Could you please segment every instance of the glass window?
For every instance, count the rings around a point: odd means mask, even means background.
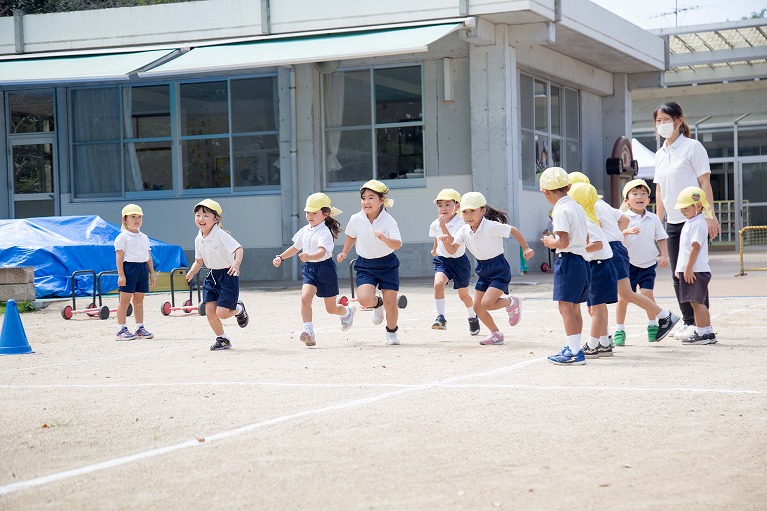
[[[54,120],[54,96],[53,91],[47,90],[33,91],[13,91],[7,93],[10,117],[9,134],[51,132],[55,131]]]
[[[269,131],[276,132],[279,121],[277,117],[277,88],[273,76],[263,78],[256,78],[236,80],[231,81],[232,101],[232,132],[236,133]]]
[[[171,103],[170,85],[136,86],[123,88],[123,98],[124,118],[126,119],[124,136],[125,142],[124,146],[125,192],[147,191],[173,191],[173,164],[171,134]]]
[[[551,133],[554,135],[562,135],[562,127],[561,123],[562,111],[561,88],[553,85],[551,87]]]
[[[278,135],[232,136],[232,151],[234,159],[234,184],[235,188],[261,186],[269,186],[278,187],[280,183],[280,176]]]
[[[521,75],[520,80],[520,104],[521,126],[523,129],[534,130],[534,103],[533,80],[531,76]]]
[[[719,128],[699,129],[697,133],[697,139],[703,144],[710,158],[730,157],[734,157],[734,127],[729,127],[725,128]]]
[[[324,76],[322,96],[323,100],[325,170],[326,184],[344,183],[364,181],[374,178],[381,180],[424,177],[423,140],[423,100],[422,67],[412,66],[343,71]]]
[[[534,97],[535,119],[535,131],[541,131],[548,132],[548,103],[547,84],[538,80],[535,80],[534,85]]]
[[[231,181],[229,138],[213,138],[195,139],[182,141],[181,148],[183,183],[183,189],[230,188]]]
[[[740,156],[760,156],[767,155],[767,126],[750,126],[748,127],[738,127],[738,148]]]
[[[229,133],[228,98],[228,83],[224,80],[214,82],[195,82],[180,85],[180,122],[182,136],[195,136],[221,134]]]

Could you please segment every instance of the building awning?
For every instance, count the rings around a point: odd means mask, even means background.
[[[20,84],[55,83],[113,80],[127,80],[131,73],[148,66],[169,56],[175,50],[153,50],[148,51],[125,53],[79,55],[60,57],[36,58],[17,58],[5,60],[0,60],[0,86]]]
[[[462,23],[452,23],[351,32],[329,33],[298,37],[265,38],[244,43],[197,47],[163,64],[138,74],[142,77],[162,77],[196,73],[219,72],[283,65],[332,61],[421,52],[428,52],[428,45],[444,37],[463,25]]]

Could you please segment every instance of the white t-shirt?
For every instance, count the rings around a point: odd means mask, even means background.
[[[589,238],[588,242],[591,243],[601,241],[602,243],[602,248],[593,252],[587,252],[586,260],[591,261],[606,260],[612,258],[613,254],[612,248],[609,244],[603,231],[600,226],[591,221],[587,221],[587,229],[589,234]]]
[[[124,252],[123,262],[147,262],[150,257],[150,244],[149,239],[144,233],[140,232],[134,233],[124,229],[116,238],[114,242],[114,246],[116,251],[120,250]]]
[[[599,199],[595,204],[595,208],[600,222],[600,226],[605,236],[607,243],[617,241],[623,241],[623,236],[619,227],[618,222],[623,215],[623,212],[610,206],[608,203],[601,199]]]
[[[676,224],[683,223],[686,219],[680,210],[674,209],[679,194],[684,188],[692,186],[699,186],[698,177],[710,172],[709,159],[705,148],[696,140],[680,135],[670,147],[666,147],[666,143],[656,152],[655,161],[655,173],[654,182],[660,185],[661,193],[661,199],[666,211],[666,218],[669,223]]]
[[[644,211],[641,215],[636,213],[629,209],[624,213],[629,219],[629,228],[636,227],[640,228],[640,233],[635,235],[631,234],[625,236],[623,243],[626,247],[629,254],[630,264],[636,267],[643,268],[648,268],[656,263],[656,258],[659,254],[656,241],[667,239],[668,236],[658,216],[650,211]]]
[[[205,265],[210,269],[225,269],[230,267],[234,261],[234,252],[242,246],[229,234],[222,229],[216,224],[211,230],[207,237],[203,237],[201,232],[198,232],[195,242],[195,259],[202,259]]]
[[[477,260],[488,260],[504,253],[503,239],[509,237],[511,233],[511,225],[505,224],[495,221],[489,220],[483,217],[480,222],[477,231],[473,231],[469,225],[465,224],[454,234],[454,243],[464,245],[475,256]]]
[[[368,219],[364,211],[353,214],[345,228],[346,235],[356,239],[356,251],[359,256],[368,259],[374,259],[384,257],[395,251],[374,235],[375,231],[379,231],[389,238],[401,241],[401,236],[397,223],[394,219],[386,210],[382,210],[376,219],[371,223]]]
[[[679,253],[675,273],[683,273],[689,260],[693,242],[697,242],[701,247],[697,258],[693,268],[693,272],[710,272],[708,252],[708,228],[706,220],[703,214],[699,214],[694,217],[686,221],[682,229],[680,237]]]
[[[436,251],[437,255],[447,258],[457,258],[462,257],[465,253],[466,248],[463,244],[458,248],[455,254],[451,254],[445,249],[443,241],[440,238],[443,234],[439,221],[439,219],[432,221],[429,230],[429,236],[437,239],[437,247]],[[458,231],[465,223],[459,214],[455,214],[451,220],[446,225],[449,233],[454,237]]]
[[[555,203],[552,213],[552,222],[554,232],[567,232],[569,236],[569,246],[566,248],[557,248],[556,253],[567,252],[579,255],[585,259],[588,257],[585,249],[588,232],[587,219],[586,213],[580,205],[573,199],[566,194]]]
[[[331,258],[334,245],[334,241],[330,230],[324,222],[322,222],[314,227],[308,224],[298,231],[292,239],[294,248],[302,251],[307,254],[315,254],[321,246],[326,252],[322,258],[311,262],[319,262]]]

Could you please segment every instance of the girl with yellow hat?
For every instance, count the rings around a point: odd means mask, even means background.
[[[393,200],[387,196],[389,189],[384,183],[371,179],[360,188],[361,211],[352,215],[346,228],[346,238],[341,253],[336,257],[339,263],[344,261],[355,244],[358,257],[355,264],[358,301],[362,307],[373,309],[373,324],[380,325],[386,317],[386,343],[390,345],[400,344],[397,334],[398,320],[399,260],[393,252],[403,246],[397,222],[385,209],[393,205]],[[377,287],[381,289],[382,297],[376,294]]]
[[[302,263],[303,282],[301,301],[301,313],[303,324],[300,340],[308,346],[314,346],[316,342],[312,319],[312,302],[315,295],[323,299],[326,310],[329,314],[340,316],[342,332],[348,330],[352,325],[355,310],[352,306],[347,307],[337,304],[337,297],[339,293],[337,267],[332,255],[335,240],[341,232],[341,225],[334,217],[343,212],[332,206],[330,198],[325,193],[315,193],[308,197],[304,208],[307,224],[292,237],[293,245],[275,257],[272,262],[275,267],[279,267],[284,260],[297,254]]]

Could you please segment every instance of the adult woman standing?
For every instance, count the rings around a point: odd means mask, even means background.
[[[697,140],[690,138],[690,130],[684,119],[681,106],[674,102],[666,102],[654,111],[653,118],[657,133],[666,140],[656,153],[655,160],[656,210],[659,217],[666,220],[666,230],[669,237],[668,242],[669,261],[672,272],[674,289],[683,315],[684,329],[676,334],[676,338],[688,337],[694,327],[694,314],[691,304],[679,302],[679,280],[673,272],[678,258],[681,231],[686,219],[679,210],[674,209],[679,193],[686,187],[697,186],[704,190],[708,198],[713,198],[710,177],[709,159],[706,150]],[[707,218],[709,237],[712,239],[719,235],[720,229],[717,217]],[[708,295],[704,305],[709,306]]]

